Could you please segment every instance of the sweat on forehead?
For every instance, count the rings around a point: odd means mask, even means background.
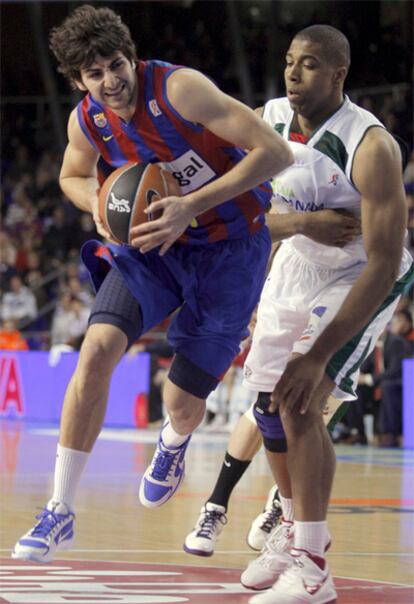
[[[297,33],[293,40],[307,41],[317,46],[320,53],[332,64],[338,67],[344,66],[348,68],[351,62],[350,47],[348,40],[342,32],[332,26],[326,25],[313,25],[302,30]]]

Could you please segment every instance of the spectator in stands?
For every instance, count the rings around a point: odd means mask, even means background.
[[[9,267],[14,267],[16,262],[17,252],[16,248],[12,240],[8,234],[3,230],[0,234],[0,262],[5,262]]]
[[[52,319],[51,332],[51,346],[66,344],[68,339],[69,325],[71,318],[71,302],[72,296],[67,290],[61,294]]]
[[[68,292],[64,292],[61,296],[52,320],[51,337],[51,341],[52,347],[64,345],[72,350],[79,350],[84,335],[88,324],[89,310],[80,299]]]
[[[168,374],[168,370],[172,360],[174,353],[173,349],[166,339],[154,340],[146,342],[139,341],[129,349],[128,354],[130,357],[140,352],[146,352],[150,354],[150,386],[148,404],[148,419],[151,424],[158,424],[163,418],[164,414],[162,396],[162,390]]]
[[[35,251],[36,246],[36,242],[34,238],[30,233],[21,240],[17,254],[15,264],[16,271],[20,274],[24,274],[28,269],[28,259],[30,254]]]
[[[414,356],[414,333],[413,318],[411,313],[408,309],[404,308],[400,310],[398,310],[394,313],[393,322],[393,332],[405,338],[409,344],[410,350],[410,356]]]
[[[18,329],[17,329],[15,321],[12,319],[8,319],[3,321],[0,329],[0,350],[18,351],[27,350],[29,349],[28,345],[26,341]]]
[[[399,438],[402,433],[402,360],[410,355],[410,346],[408,341],[402,336],[394,332],[395,326],[394,321],[391,328],[386,330],[383,342],[383,352],[382,356],[383,366],[383,371],[376,375],[370,374],[361,374],[360,384],[368,386],[381,387],[381,398],[379,416],[380,446],[391,447],[395,447],[399,446]]]
[[[10,280],[10,290],[4,294],[1,315],[2,320],[12,319],[16,321],[17,327],[19,328],[23,325],[27,325],[30,321],[35,319],[37,314],[37,305],[35,297],[28,287],[23,284],[22,278],[18,275],[13,275]]]
[[[82,213],[76,226],[77,227],[73,235],[71,243],[72,247],[74,247],[79,251],[82,246],[86,241],[91,239],[95,239],[99,237],[91,214],[87,213]]]
[[[67,284],[67,288],[70,293],[81,301],[89,310],[92,306],[94,299],[90,291],[90,287],[85,284],[82,284],[78,277],[69,277]]]
[[[17,250],[10,236],[3,230],[0,234],[0,276],[1,290],[8,289],[11,276],[16,272],[15,266],[16,264]]]
[[[364,415],[368,413],[375,415],[375,389],[373,385],[367,385],[366,374],[375,375],[375,349],[361,365],[361,371],[360,380],[357,387],[356,392],[358,400],[348,406],[348,410],[344,416],[334,429],[333,438],[335,443],[354,445],[368,445],[367,435],[365,430]]]
[[[50,224],[46,231],[43,244],[43,248],[48,255],[56,258],[61,261],[65,261],[70,246],[71,236],[71,230],[65,219],[65,212],[63,206],[58,206],[53,211]]]
[[[28,286],[33,293],[36,299],[37,308],[40,310],[41,309],[48,304],[49,300],[48,294],[46,289],[42,282],[43,276],[39,269],[34,268],[29,270],[28,270],[25,276],[25,281]]]

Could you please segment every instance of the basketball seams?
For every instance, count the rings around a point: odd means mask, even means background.
[[[142,212],[147,207],[146,193],[149,188],[159,188],[158,184],[153,184],[153,182],[162,172],[156,164],[148,164],[144,170],[139,181],[135,194],[133,208],[131,213],[129,225],[134,225],[138,213]],[[129,229],[128,231],[128,243],[130,243]],[[147,215],[147,221],[150,221],[150,215]],[[165,186],[164,179],[163,182]]]
[[[140,197],[142,194],[142,190],[147,173],[152,164],[148,164],[142,173],[137,185],[133,199],[133,205],[132,203],[131,213],[128,225],[128,245],[131,241],[130,234],[131,224],[134,225],[135,223],[135,218],[137,214],[140,210]]]
[[[107,189],[105,194],[104,205],[105,225],[113,236],[118,240],[114,235],[111,228],[108,215],[108,202],[110,194],[112,189],[121,177],[130,170],[136,167],[137,163],[133,163],[128,167],[117,175],[112,181],[110,175],[103,186],[107,185]]]

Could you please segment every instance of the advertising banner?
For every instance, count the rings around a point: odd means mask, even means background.
[[[78,361],[78,352],[65,352],[58,355],[52,355],[46,351],[26,351],[22,352],[0,352],[0,419],[18,418],[23,420],[50,423],[59,422],[65,391]],[[107,411],[104,425],[115,427],[144,427],[147,420],[147,406],[150,370],[150,357],[146,352],[133,356],[124,355],[114,372],[111,384]]]

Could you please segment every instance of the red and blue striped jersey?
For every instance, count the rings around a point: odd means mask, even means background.
[[[158,163],[171,172],[178,182],[184,195],[220,177],[244,158],[245,152],[202,126],[188,121],[178,114],[169,102],[166,93],[166,82],[170,74],[181,67],[154,60],[139,62],[137,66],[138,92],[137,106],[131,120],[127,123],[110,109],[98,102],[88,93],[78,105],[77,113],[80,126],[92,145],[101,156],[98,165],[98,177],[101,184],[111,171],[128,162]],[[269,181],[258,186],[201,214],[196,218],[197,226],[189,226],[179,241],[193,245],[209,243],[227,239],[239,239],[257,232],[264,223],[264,213],[269,208],[272,191]]]

